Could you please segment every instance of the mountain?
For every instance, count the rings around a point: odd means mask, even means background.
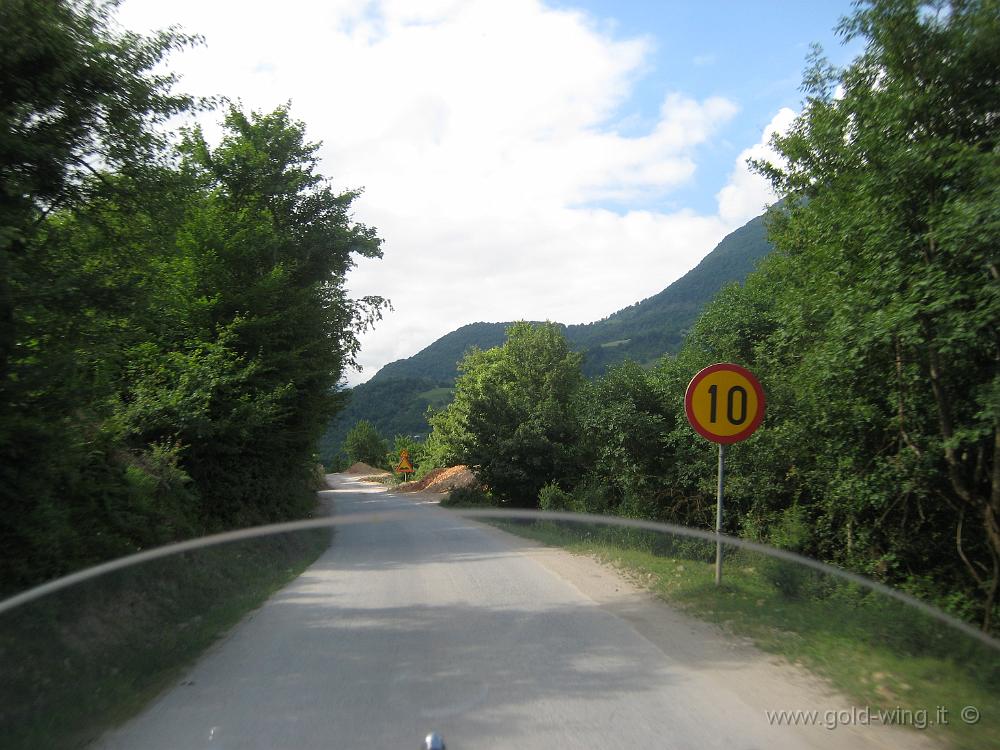
[[[767,239],[764,217],[760,216],[728,235],[693,269],[659,293],[592,323],[568,326],[565,335],[573,348],[585,353],[583,371],[590,376],[602,373],[608,365],[628,359],[648,365],[665,354],[678,351],[687,329],[694,323],[704,306],[726,285],[733,282],[742,282],[763,256],[770,252],[771,246]]]
[[[588,376],[600,375],[609,365],[628,359],[649,365],[663,355],[678,351],[688,328],[694,323],[704,306],[727,284],[742,281],[772,248],[766,237],[765,217],[759,216],[725,237],[695,268],[657,294],[592,323],[564,326],[564,332],[572,348],[584,353],[583,371]],[[352,389],[350,402],[334,421],[321,442],[320,455],[326,461],[338,451],[348,430],[360,419],[371,420],[384,436],[425,434],[428,429],[424,416],[428,405],[438,409],[448,403],[460,358],[472,347],[486,349],[502,344],[510,322],[496,323],[477,322],[463,326],[445,335],[411,357],[386,364],[367,382]]]
[[[507,328],[511,323],[490,323],[478,322],[463,326],[443,336],[416,354],[406,359],[394,361],[383,366],[367,383],[374,383],[401,378],[427,378],[441,385],[450,386],[457,374],[457,364],[468,350],[473,347],[486,349],[498,346],[504,342]]]

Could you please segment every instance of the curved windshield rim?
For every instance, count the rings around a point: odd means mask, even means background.
[[[861,575],[785,550],[727,535],[673,524],[621,517],[561,511],[547,511],[520,509],[448,509],[456,516],[469,519],[548,520],[648,530],[712,542],[720,541],[726,545],[767,555],[773,558],[797,564],[853,583],[911,606],[926,615],[954,628],[1000,652],[1000,640],[907,593]],[[380,522],[413,518],[408,511],[375,511],[347,516],[336,516],[264,525],[215,534],[149,549],[90,567],[42,584],[0,601],[0,615],[61,590],[122,569],[181,553],[223,544],[280,534],[365,523]]]

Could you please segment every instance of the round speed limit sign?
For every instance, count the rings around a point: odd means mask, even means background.
[[[698,433],[713,443],[730,444],[744,440],[756,430],[764,416],[766,401],[763,389],[754,375],[740,365],[721,363],[704,368],[695,375],[688,386],[685,396],[685,407],[688,420]]]

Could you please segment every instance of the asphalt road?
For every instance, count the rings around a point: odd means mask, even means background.
[[[835,708],[843,705],[806,677],[671,611],[592,562],[553,550],[546,550],[461,518],[419,497],[395,495],[335,474],[331,492],[338,516],[393,510],[404,517],[342,526],[329,550],[301,576],[246,619],[138,717],[103,737],[97,747],[166,749],[227,748],[307,749],[348,748],[416,749],[427,731],[441,731],[451,750],[471,748],[726,748],[849,748],[910,746],[922,740],[915,732],[769,726],[764,709]]]

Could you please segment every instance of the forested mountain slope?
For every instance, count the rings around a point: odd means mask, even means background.
[[[443,336],[411,357],[389,363],[381,368],[366,384],[362,384],[359,389],[369,384],[403,378],[426,378],[440,385],[450,386],[457,373],[456,365],[468,349],[475,347],[482,349],[491,348],[503,343],[509,322],[492,323],[476,322],[461,327]]]
[[[762,215],[728,235],[691,271],[659,293],[594,323],[568,326],[564,333],[573,349],[586,353],[583,367],[585,375],[592,376],[602,373],[608,365],[628,359],[647,364],[666,353],[678,351],[687,330],[707,303],[728,283],[743,280],[754,268],[759,259],[771,251]]]
[[[592,323],[562,327],[567,339],[575,350],[584,352],[584,373],[590,377],[602,373],[609,365],[626,360],[647,364],[663,354],[678,351],[686,332],[704,307],[726,284],[744,279],[770,250],[762,215],[728,235],[695,268],[657,294]],[[488,349],[502,344],[511,322],[488,323],[476,321],[450,332],[411,357],[386,364],[367,382],[352,389],[349,403],[331,425],[320,445],[320,456],[327,461],[337,452],[351,426],[361,419],[370,420],[384,436],[424,434],[429,430],[424,416],[428,406],[440,407],[446,403],[462,357],[470,348]]]

